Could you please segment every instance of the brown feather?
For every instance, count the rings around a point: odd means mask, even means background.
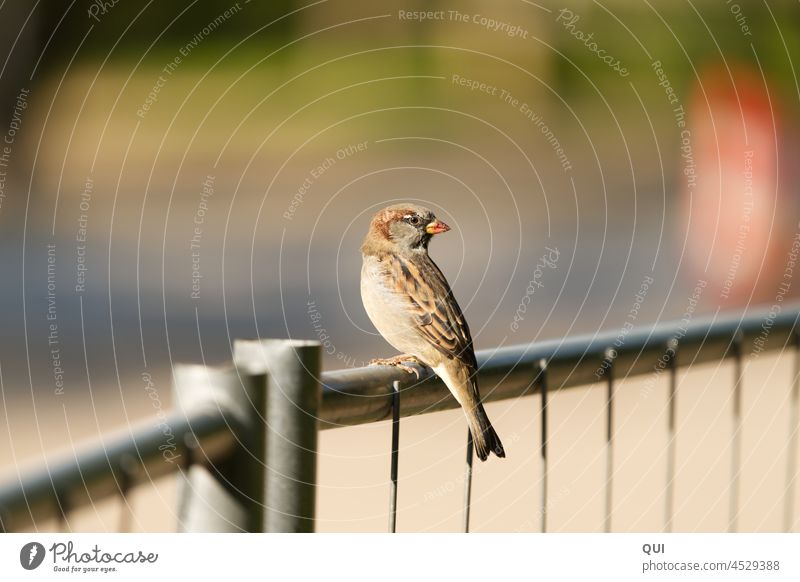
[[[426,253],[415,253],[411,256],[389,255],[393,281],[399,294],[407,296],[416,319],[421,337],[449,359],[457,359],[469,367],[470,373],[474,373],[477,368],[470,331],[462,312],[444,276],[435,264]]]

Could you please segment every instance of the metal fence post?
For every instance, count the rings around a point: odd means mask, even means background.
[[[236,443],[232,453],[213,463],[210,458],[215,458],[213,443],[201,449],[189,433],[184,446],[183,470],[178,474],[178,531],[195,532],[263,532],[263,514],[265,483],[265,445],[266,379],[264,375],[241,375],[232,368],[223,369],[192,365],[179,365],[174,369],[174,387],[178,409],[187,416],[203,407],[222,410]]]
[[[318,341],[288,340],[259,340],[255,341],[235,341],[234,360],[239,368],[250,373],[269,373],[267,395],[267,423],[265,532],[314,532],[317,460],[318,416],[321,399],[320,371],[321,365],[321,347]]]

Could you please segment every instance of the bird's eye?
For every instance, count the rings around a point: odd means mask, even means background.
[[[406,217],[405,218],[406,222],[413,226],[419,226],[422,222],[421,218],[417,215],[410,215]]]

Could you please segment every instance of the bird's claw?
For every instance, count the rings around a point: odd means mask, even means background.
[[[376,358],[370,361],[369,365],[391,366],[396,367],[410,374],[414,374],[418,381],[420,378],[420,374],[418,369],[407,365],[404,362],[416,363],[422,365],[424,365],[419,359],[413,356],[403,355],[385,359]]]

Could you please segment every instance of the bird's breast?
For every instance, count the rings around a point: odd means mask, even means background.
[[[361,294],[364,307],[372,323],[384,338],[399,351],[416,355],[425,361],[427,354],[423,353],[427,347],[421,339],[416,320],[409,310],[409,298],[397,291],[396,286],[392,284],[391,276],[384,264],[373,257],[365,256],[361,276]]]

